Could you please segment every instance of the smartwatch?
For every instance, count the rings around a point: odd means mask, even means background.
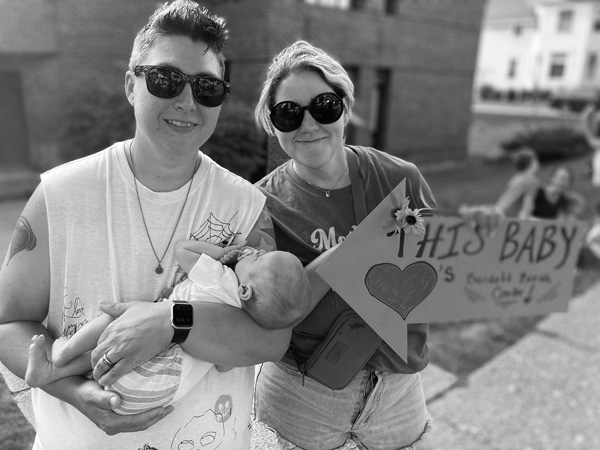
[[[187,338],[191,329],[192,329],[194,321],[194,314],[193,307],[189,302],[181,300],[173,300],[171,310],[171,322],[174,332],[172,343],[177,344],[184,342]]]

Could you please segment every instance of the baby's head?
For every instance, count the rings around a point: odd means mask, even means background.
[[[239,281],[238,293],[242,301],[242,308],[261,326],[268,329],[288,328],[297,325],[306,312],[311,303],[311,294],[310,285],[304,269],[298,258],[289,252],[279,251],[265,252],[263,249],[242,255],[235,266],[235,271]]]

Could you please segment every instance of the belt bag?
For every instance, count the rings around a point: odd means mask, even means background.
[[[310,357],[306,364],[306,375],[315,380],[334,390],[343,389],[365,365],[380,344],[381,339],[373,329],[355,312],[350,309],[341,313],[334,322],[327,336]]]

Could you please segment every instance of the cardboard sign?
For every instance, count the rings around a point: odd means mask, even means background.
[[[406,226],[400,228],[401,221],[394,220],[395,215],[407,205],[403,180],[352,233],[316,272],[406,361],[407,355],[406,324],[535,315],[566,310],[572,292],[575,265],[586,227],[584,223],[572,221],[506,220],[492,237],[483,236],[458,217],[419,217],[403,222]]]

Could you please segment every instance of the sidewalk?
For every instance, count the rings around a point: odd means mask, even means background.
[[[554,313],[539,323],[535,331],[531,333],[472,374],[466,383],[460,384],[453,375],[432,364],[423,373],[423,382],[434,425],[427,450],[553,450],[600,449],[600,434],[597,430],[600,419],[600,308],[600,282],[583,294],[572,299],[567,313]],[[4,255],[15,223],[24,205],[24,201],[0,201],[0,255]],[[0,366],[8,386],[27,419],[32,420],[28,387]],[[257,429],[253,441],[253,450],[266,450],[272,447],[271,437],[262,429]]]
[[[470,376],[465,386],[454,386],[440,397],[429,403],[429,408],[434,420],[433,447],[429,450],[553,450],[600,449],[600,382],[600,282],[584,293],[572,299],[567,313],[553,313],[537,325],[536,331],[531,333]]]

